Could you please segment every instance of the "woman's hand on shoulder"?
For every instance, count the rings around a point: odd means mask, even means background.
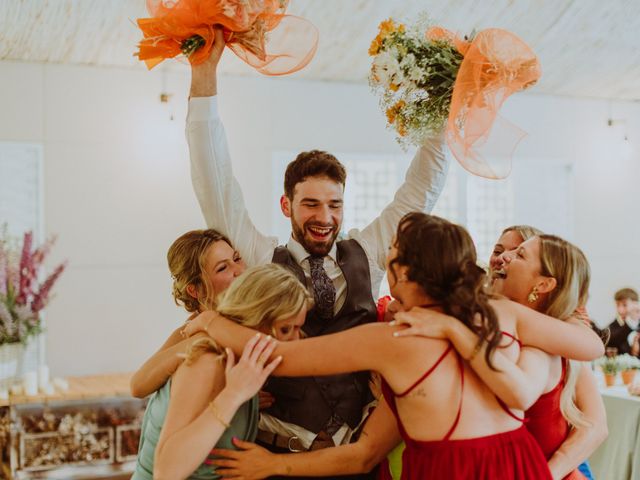
[[[208,329],[214,319],[220,315],[217,312],[212,310],[208,310],[191,317],[187,320],[181,331],[181,333],[184,338],[188,338],[200,332],[207,334],[209,334]]]
[[[241,357],[236,365],[232,349],[226,349],[227,355],[227,361],[225,371],[226,382],[225,391],[234,396],[241,403],[245,402],[258,393],[265,381],[282,360],[281,355],[268,363],[270,357],[277,345],[277,341],[268,335],[256,334],[245,346]]]
[[[390,325],[397,326],[405,326],[409,327],[395,332],[394,336],[398,337],[409,336],[420,336],[438,339],[449,339],[451,332],[451,328],[458,322],[455,318],[438,311],[416,307],[406,312],[396,312],[395,319]]]

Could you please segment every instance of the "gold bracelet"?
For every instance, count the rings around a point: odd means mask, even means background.
[[[209,408],[211,412],[219,423],[221,423],[227,430],[230,426],[230,424],[223,419],[219,412],[217,407],[214,402],[215,401],[211,401],[209,405]]]
[[[210,327],[212,320],[213,322],[213,316],[212,316],[205,327],[204,326],[204,331],[207,335],[211,336],[210,335],[208,331],[209,325]]]
[[[480,339],[479,339],[474,348],[470,356],[467,360],[470,364],[471,363],[480,351],[482,348],[484,342]]]

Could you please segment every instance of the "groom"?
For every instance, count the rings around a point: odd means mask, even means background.
[[[427,139],[412,161],[403,184],[392,201],[373,222],[361,231],[352,230],[346,240],[336,241],[343,222],[343,202],[346,172],[342,164],[331,154],[316,150],[302,153],[287,167],[280,204],[283,214],[291,220],[292,235],[285,246],[277,246],[277,238],[265,236],[255,228],[246,210],[241,190],[233,174],[225,133],[217,108],[217,65],[224,47],[222,36],[218,31],[211,57],[204,64],[192,67],[192,79],[186,131],[190,152],[193,185],[208,227],[227,235],[248,266],[273,262],[289,266],[314,295],[316,305],[307,316],[304,331],[308,337],[338,332],[376,319],[375,301],[385,270],[385,258],[400,218],[409,211],[431,211],[444,184],[448,165],[443,153],[440,139]],[[258,442],[275,452],[313,450],[349,442],[363,419],[363,412],[371,399],[368,386],[368,374],[357,373],[327,377],[272,378],[265,388],[275,401],[262,415]]]

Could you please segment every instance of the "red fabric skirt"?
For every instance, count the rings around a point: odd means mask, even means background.
[[[455,480],[534,480],[552,480],[548,466],[540,447],[524,426],[512,431],[474,439],[438,441],[419,441],[406,439],[407,446],[403,455],[402,480],[448,479]]]

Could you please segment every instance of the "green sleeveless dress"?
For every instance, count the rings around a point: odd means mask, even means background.
[[[155,451],[168,408],[170,395],[171,379],[165,385],[155,392],[149,401],[144,415],[141,430],[141,435],[135,470],[131,480],[153,480],[153,468]],[[243,440],[253,442],[256,436],[259,416],[258,407],[258,397],[256,396],[240,407],[231,421],[230,426],[223,434],[215,446],[217,448],[236,449],[232,442],[233,437]],[[216,472],[216,467],[212,465],[207,465],[203,463],[187,478],[191,480],[216,480],[221,478]],[[209,454],[208,459],[215,458]]]

